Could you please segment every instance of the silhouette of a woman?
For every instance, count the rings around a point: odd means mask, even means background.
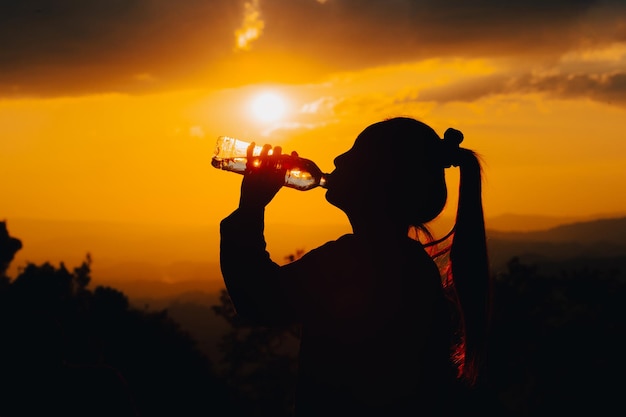
[[[264,325],[301,324],[301,339],[296,407],[296,416],[375,415],[451,415],[455,380],[475,384],[484,354],[488,318],[490,283],[481,197],[481,171],[478,159],[472,151],[459,147],[462,133],[450,128],[442,140],[428,125],[410,118],[399,117],[372,124],[361,133],[350,150],[334,159],[335,169],[330,175],[325,199],[346,213],[354,231],[313,250],[296,261],[283,266],[274,263],[265,249],[264,231],[264,209],[281,187],[285,175],[274,168],[275,160],[281,153],[279,146],[268,156],[269,145],[263,147],[260,167],[250,168],[243,178],[239,207],[221,223],[221,267],[227,289],[239,315]],[[425,225],[440,214],[447,200],[444,167],[460,167],[459,199],[453,241],[450,252],[450,272],[442,284],[441,273],[424,245],[408,234],[413,227],[427,232]],[[402,158],[397,160],[380,153],[391,144]]]

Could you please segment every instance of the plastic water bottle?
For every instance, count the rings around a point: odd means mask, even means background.
[[[317,165],[311,160],[286,154],[281,156],[280,161],[282,168],[286,169],[285,176],[284,186],[304,191],[319,187],[327,188],[327,184],[328,174],[323,173]],[[244,174],[247,164],[247,152],[250,142],[246,142],[232,137],[224,136],[220,136],[217,141],[214,155],[212,159],[212,166],[216,168],[241,174]],[[259,156],[263,146],[255,146],[253,152],[253,156]]]

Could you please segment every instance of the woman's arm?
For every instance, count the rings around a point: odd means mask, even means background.
[[[223,277],[230,296],[239,315],[254,322],[269,324],[279,322],[284,322],[293,317],[284,287],[281,283],[287,278],[281,276],[279,266],[270,259],[263,234],[265,207],[282,187],[285,175],[284,168],[280,168],[281,148],[277,147],[269,154],[271,147],[267,145],[263,146],[261,153],[257,158],[251,155],[255,145],[253,142],[248,149],[248,160],[247,169],[242,182],[239,208],[221,222],[220,263]]]
[[[263,234],[264,222],[264,209],[245,209],[239,208],[221,222],[220,265],[225,284],[238,315],[257,324],[287,324],[295,322],[296,316],[286,292],[285,281],[296,277],[287,277],[281,267],[272,261],[269,254],[265,249],[266,245]]]

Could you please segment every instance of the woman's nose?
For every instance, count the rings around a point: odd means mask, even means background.
[[[347,152],[336,157],[333,162],[335,166],[335,167],[339,167],[343,162],[344,161],[347,154]]]

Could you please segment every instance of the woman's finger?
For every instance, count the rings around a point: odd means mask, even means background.
[[[264,144],[261,151],[261,156],[262,158],[266,158],[269,154],[269,152],[272,148],[273,147],[269,144]]]
[[[253,154],[255,147],[255,142],[251,142],[248,147],[247,150],[247,159],[248,161],[252,160]]]
[[[251,171],[254,167],[254,157],[253,155],[255,147],[255,142],[251,142],[247,149],[246,172],[247,171]]]

